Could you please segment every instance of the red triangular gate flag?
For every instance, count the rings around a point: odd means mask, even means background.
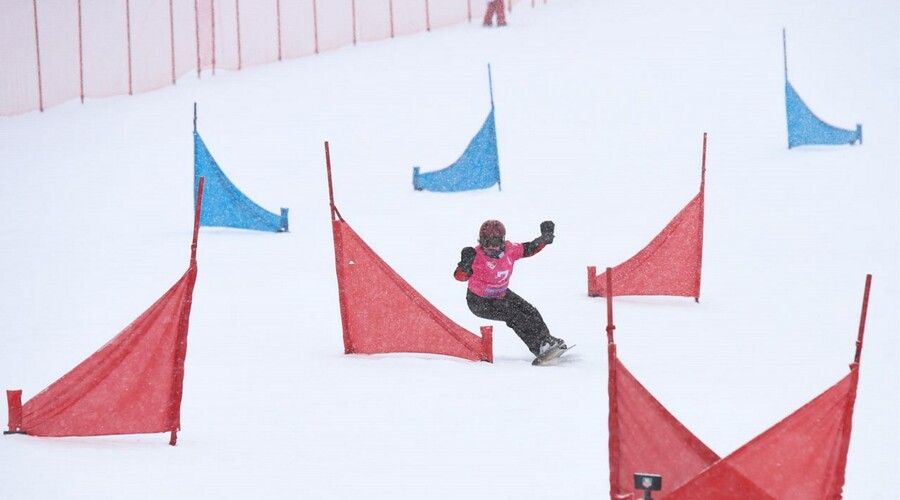
[[[12,391],[16,397],[8,398],[10,410],[9,431],[38,436],[86,436],[170,432],[170,444],[174,445],[179,428],[186,347],[192,296],[197,274],[196,249],[203,184],[201,178],[196,211],[190,264],[186,273],[160,298],[133,322],[97,351],[20,407],[21,396]]]
[[[663,488],[656,497],[662,500],[838,500],[842,495],[858,380],[858,372],[871,278],[869,274],[866,284],[856,355],[849,374],[829,389],[727,457],[719,459],[688,431],[629,373],[618,359],[612,336],[612,297],[607,297],[608,304],[610,437],[609,443],[611,500],[635,498],[640,494],[629,480],[635,472],[661,474]],[[608,288],[611,271],[607,269]]]
[[[333,224],[338,282],[344,335],[345,352],[369,354],[399,352],[429,353],[449,355],[477,361],[482,360],[490,361],[490,349],[485,349],[483,339],[455,323],[434,307],[392,269],[342,220],[335,220]]]
[[[369,247],[365,242],[342,218],[332,202],[332,220],[337,274],[345,353],[375,354],[400,352],[441,354],[477,361],[492,361],[492,353],[490,327],[483,327],[481,337],[470,332],[449,319],[422,296]],[[330,160],[328,146],[326,142],[326,158],[328,165],[329,188],[331,189]]]
[[[196,265],[192,265],[186,274],[167,292],[135,321],[99,350],[23,405],[21,431],[34,436],[79,436],[167,432],[178,429],[180,398],[183,369],[178,367],[177,353],[183,349],[186,338],[186,317],[189,313],[191,292],[196,278]]]
[[[699,300],[701,277],[703,238],[705,178],[706,134],[704,133],[703,162],[700,191],[648,245],[628,260],[613,268],[613,289],[618,296],[636,295],[658,295],[692,297]],[[588,296],[606,296],[607,290],[605,273],[597,276],[595,267],[591,265],[588,269]]]
[[[660,500],[664,499],[671,500],[676,498],[698,500],[779,500],[784,497],[771,496],[757,484],[726,464],[717,464],[690,482],[691,487],[687,489],[680,489],[668,495],[660,496]],[[683,496],[682,491],[692,491]]]
[[[801,500],[840,499],[842,491],[858,377],[858,365],[853,364],[850,373],[839,382],[789,416],[666,497],[671,500],[706,500],[758,498],[782,498]],[[755,483],[768,496],[748,496],[741,490],[725,487],[745,479]],[[736,493],[726,496],[720,494],[727,491]]]
[[[609,421],[611,498],[626,498],[635,492],[633,485],[633,474],[637,472],[660,474],[663,478],[662,496],[691,479],[720,458],[670,414],[667,409],[642,386],[616,357],[615,344],[609,344],[610,368],[610,412]]]

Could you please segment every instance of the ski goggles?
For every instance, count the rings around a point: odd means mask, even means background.
[[[502,246],[504,242],[504,239],[499,237],[490,237],[482,239],[481,244],[484,247],[494,247],[498,248]]]

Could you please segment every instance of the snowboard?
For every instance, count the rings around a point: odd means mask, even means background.
[[[542,355],[537,357],[533,360],[532,365],[537,366],[542,366],[556,363],[563,354],[574,347],[575,347],[574,343],[573,345],[562,348],[555,347],[548,350]]]

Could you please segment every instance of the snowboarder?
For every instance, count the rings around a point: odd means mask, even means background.
[[[545,221],[540,224],[541,235],[532,241],[523,243],[513,243],[505,240],[506,232],[503,224],[496,220],[487,220],[480,227],[478,238],[479,246],[462,248],[461,259],[454,273],[454,278],[459,281],[469,281],[466,298],[469,309],[478,317],[505,322],[520,338],[535,356],[540,357],[552,348],[566,349],[565,341],[552,336],[539,311],[508,287],[515,262],[520,258],[531,257],[553,242],[555,224],[551,221]]]

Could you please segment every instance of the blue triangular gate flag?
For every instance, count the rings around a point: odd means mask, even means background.
[[[848,130],[832,126],[819,119],[809,108],[800,97],[789,81],[785,80],[785,92],[789,148],[804,145],[833,145],[862,143],[862,126],[857,123],[856,130]]]
[[[200,226],[213,226],[277,232],[288,232],[288,208],[281,208],[280,216],[262,208],[247,197],[230,181],[215,161],[199,134],[194,130],[194,186],[195,200],[200,177],[205,177],[204,204],[200,222]]]
[[[862,143],[862,126],[858,123],[855,130],[842,129],[828,124],[817,117],[800,97],[788,79],[786,30],[783,29],[784,74],[785,78],[785,92],[787,123],[789,148],[805,145],[836,145]]]
[[[495,184],[500,185],[499,161],[498,154],[494,112],[493,106],[482,127],[472,140],[462,155],[456,162],[445,168],[437,171],[422,174],[418,166],[414,167],[413,176],[413,185],[416,190],[424,190],[442,192],[454,192],[488,188]]]

